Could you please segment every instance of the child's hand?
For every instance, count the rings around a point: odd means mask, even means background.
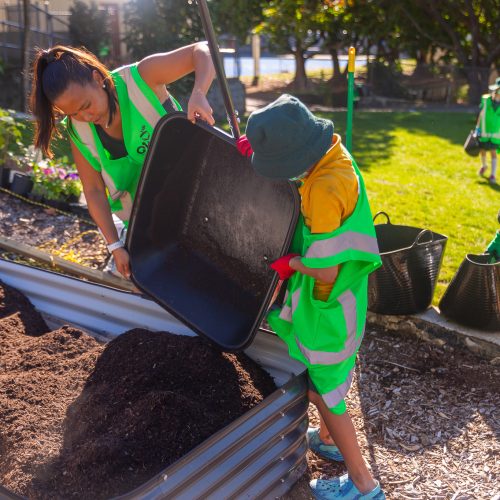
[[[290,267],[289,263],[291,259],[295,257],[300,256],[299,254],[289,254],[284,256],[283,256],[278,259],[271,264],[270,263],[270,267],[278,273],[280,279],[283,280],[289,279],[296,271]]]
[[[239,152],[242,156],[250,157],[253,153],[253,150],[246,136],[247,135],[241,135],[237,141],[236,145]]]

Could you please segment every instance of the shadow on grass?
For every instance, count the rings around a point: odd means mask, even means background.
[[[479,179],[476,181],[476,185],[477,184],[484,187],[488,187],[492,190],[498,192],[500,192],[500,185],[498,184],[494,184],[490,183],[487,179]]]
[[[390,159],[396,146],[395,131],[399,129],[405,129],[409,133],[422,134],[447,140],[452,145],[463,145],[468,133],[474,125],[475,115],[470,113],[460,112],[372,112],[360,111],[354,113],[353,124],[353,154],[361,170],[369,171],[368,165],[375,162],[379,163]],[[333,120],[336,132],[342,136],[345,144],[346,118],[346,112],[337,112],[335,113],[316,113],[321,117]]]

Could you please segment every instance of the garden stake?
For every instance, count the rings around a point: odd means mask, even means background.
[[[347,107],[347,113],[346,146],[348,150],[352,153],[352,131],[353,113],[354,91],[354,80],[355,60],[355,56],[356,52],[354,47],[350,47],[348,54],[348,84]]]

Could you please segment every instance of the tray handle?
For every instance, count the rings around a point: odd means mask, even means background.
[[[214,30],[206,0],[197,0],[200,15],[205,35],[207,39],[212,59],[223,98],[228,120],[232,135],[236,139],[240,138],[240,133],[237,114],[234,108],[227,81]]]
[[[418,234],[412,246],[424,244],[431,243],[434,241],[434,235],[432,231],[428,229],[424,229]],[[421,238],[427,233],[429,233],[430,237],[430,241],[423,241],[422,243]]]
[[[389,217],[387,213],[383,211],[380,211],[376,213],[373,218],[373,222],[375,222],[376,218],[380,215],[384,215],[386,218],[386,224],[391,224],[390,218]]]

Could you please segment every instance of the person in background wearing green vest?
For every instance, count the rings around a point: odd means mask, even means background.
[[[39,50],[34,58],[31,106],[36,122],[34,143],[45,155],[52,157],[50,143],[56,131],[56,118],[65,115],[65,125],[70,139],[73,156],[79,174],[90,213],[100,230],[114,259],[117,271],[126,278],[130,277],[129,257],[116,227],[127,227],[140,175],[153,130],[159,119],[167,113],[181,110],[180,105],[167,90],[167,85],[194,71],[195,75],[194,87],[187,106],[187,117],[194,123],[198,118],[214,125],[213,112],[205,96],[215,75],[208,47],[205,43],[197,43],[168,52],[150,55],[139,62],[119,68],[111,72],[91,53],[85,50],[60,45],[46,50]]]
[[[354,428],[344,401],[353,377],[357,353],[364,333],[367,308],[368,274],[382,265],[369,204],[362,177],[353,159],[341,143],[340,136],[333,133],[333,122],[315,117],[295,96],[283,95],[275,101],[250,115],[245,135],[239,139],[237,145],[241,154],[249,156],[256,171],[267,178],[296,180],[301,199],[301,213],[289,253],[270,264],[282,280],[289,279],[283,307],[272,306],[267,318],[270,326],[288,346],[290,356],[302,362],[307,368],[310,381],[309,400],[317,406],[321,417],[321,428],[309,428],[308,433],[310,448],[328,459],[344,460],[349,474],[330,480],[312,480],[311,487],[317,499],[385,499],[380,484],[373,478],[361,453]]]
[[[487,173],[487,165],[486,152],[489,151],[491,156],[491,174],[489,177],[489,183],[496,184],[497,154],[497,149],[500,149],[500,76],[494,84],[489,86],[492,94],[486,94],[482,96],[481,107],[476,126],[476,134],[478,135],[480,146],[481,166],[478,173],[481,177]]]
[[[500,230],[496,230],[495,236],[489,244],[485,252],[485,253],[489,255],[489,262],[487,263],[494,264],[500,261]],[[500,224],[500,209],[497,215],[497,219]]]

